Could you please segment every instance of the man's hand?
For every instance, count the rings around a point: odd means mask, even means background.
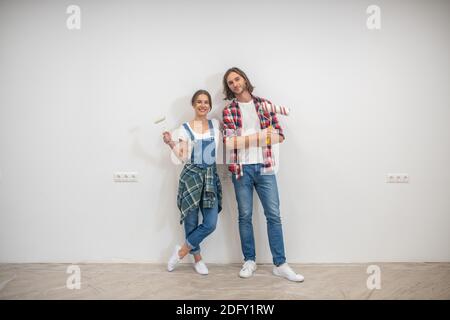
[[[261,131],[261,140],[260,140],[263,144],[267,145],[271,145],[271,142],[273,138],[273,130],[272,126],[269,126]]]
[[[260,132],[262,138],[265,139],[269,137],[273,134],[273,130],[272,126],[270,126],[266,128],[261,130],[261,134]]]
[[[281,143],[285,140],[284,139],[283,136],[279,135],[277,131],[271,126],[269,126],[261,131],[260,134],[260,140],[261,144],[270,145]]]

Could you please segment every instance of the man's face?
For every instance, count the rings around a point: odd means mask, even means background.
[[[242,76],[235,72],[231,72],[227,77],[226,81],[229,88],[235,95],[239,95],[243,93],[247,88],[246,82]]]

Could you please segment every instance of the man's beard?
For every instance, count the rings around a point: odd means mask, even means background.
[[[239,88],[241,89],[238,93],[234,93],[235,96],[238,95],[242,94],[247,88],[247,85],[243,85],[245,86]]]

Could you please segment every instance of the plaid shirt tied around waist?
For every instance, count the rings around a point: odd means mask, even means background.
[[[222,208],[222,189],[219,177],[217,171],[216,164],[211,165],[204,167],[188,163],[184,167],[180,175],[179,185],[177,199],[177,205],[181,213],[180,224],[182,224],[184,219],[189,211],[193,209],[199,208],[202,203],[203,208],[213,208],[217,198],[218,202],[219,213]]]
[[[224,145],[227,138],[235,136],[242,136],[242,116],[237,99],[233,99],[229,105],[224,108],[222,116],[223,116],[223,139]],[[255,111],[257,112],[260,123],[260,128],[264,129],[270,126],[280,135],[285,138],[277,117],[275,113],[266,111],[261,107],[261,103],[272,104],[269,100],[254,96],[252,96],[255,107]],[[242,164],[239,163],[238,153],[238,149],[231,149],[229,156],[229,163],[228,167],[229,171],[235,175],[238,180],[243,174]],[[266,146],[262,147],[263,159],[263,165],[262,167],[263,173],[272,173],[275,164],[275,160],[272,154],[272,148],[271,144]]]

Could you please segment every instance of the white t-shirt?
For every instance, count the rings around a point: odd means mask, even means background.
[[[256,111],[253,100],[247,103],[239,102],[239,107],[241,111],[242,129],[242,135],[249,135],[254,134],[261,131],[260,126],[260,121],[258,115]],[[262,147],[253,146],[248,149],[242,149],[238,150],[239,154],[240,164],[254,164],[263,163],[263,156]]]
[[[182,124],[174,134],[176,141],[182,140],[184,141],[188,141],[188,159],[191,159],[192,147],[191,138],[189,133],[186,130]],[[217,159],[219,144],[221,138],[220,123],[217,119],[210,119],[212,122],[216,152],[215,153]],[[194,131],[188,122],[185,122],[193,134],[195,139],[203,139],[210,138],[211,136],[210,130],[202,134],[200,134]]]

